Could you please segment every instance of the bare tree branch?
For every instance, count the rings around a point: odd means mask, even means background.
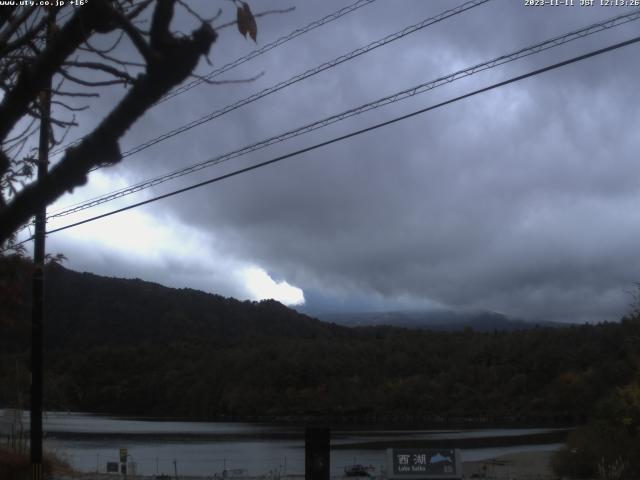
[[[35,6],[23,9],[22,13],[12,19],[3,30],[0,34],[0,51],[4,51],[6,46],[8,43],[10,38],[36,10]]]
[[[79,46],[79,50],[86,50],[100,55],[104,54],[104,55],[108,54],[114,50],[119,45],[123,38],[126,32],[121,31],[112,45],[104,49],[100,49],[92,45],[88,37],[84,44],[88,46],[86,47]]]
[[[126,15],[129,20],[133,20],[139,16],[153,1],[154,0],[144,0],[136,5],[126,13]]]
[[[200,58],[207,55],[218,34],[206,23],[186,38],[176,38],[169,29],[175,0],[158,0],[152,22],[149,61],[145,73],[140,75],[126,95],[98,126],[76,146],[68,149],[63,157],[52,169],[44,181],[31,183],[18,192],[0,212],[0,243],[6,241],[17,228],[28,220],[35,210],[52,202],[64,193],[86,183],[88,172],[95,166],[116,163],[121,159],[118,140],[151,106],[172,88],[186,79],[196,67]],[[121,18],[114,14],[114,7],[109,7],[112,12],[104,12],[111,18],[116,18],[116,22],[121,25]],[[76,47],[83,42],[83,38],[77,38]],[[64,58],[57,64],[62,65]],[[49,52],[48,47],[43,56]]]
[[[113,80],[95,81],[81,79],[74,75],[69,73],[66,69],[61,69],[59,72],[62,76],[72,82],[83,86],[90,87],[110,86],[111,85],[132,83],[128,78],[122,79],[123,78]]]
[[[133,83],[135,80],[135,78],[131,76],[126,72],[120,70],[110,65],[105,64],[100,62],[90,62],[72,61],[68,61],[63,64],[66,66],[71,66],[79,68],[91,69],[96,70],[100,70],[105,72],[113,76],[121,79],[125,81],[125,83]]]
[[[0,140],[4,139],[30,103],[34,101],[39,92],[59,69],[65,60],[80,44],[84,43],[89,33],[83,26],[89,26],[93,29],[107,29],[111,19],[113,10],[106,0],[94,0],[76,11],[74,15],[53,38],[50,43],[33,65],[22,70],[14,88],[6,94],[0,106]]]
[[[153,52],[146,40],[138,30],[131,22],[129,18],[119,12],[115,12],[116,21],[118,24],[131,40],[134,45],[147,63],[153,62]]]
[[[39,23],[30,28],[20,37],[10,42],[5,43],[4,45],[0,46],[0,52],[4,53],[8,52],[29,44],[35,39],[38,34],[44,31],[47,21],[47,17],[43,16],[39,21]]]
[[[91,0],[81,8],[70,9],[64,16],[55,9],[26,9],[0,8],[0,89],[4,93],[0,103],[0,245],[14,237],[19,226],[27,222],[34,213],[67,192],[86,183],[89,173],[97,167],[116,163],[122,160],[118,141],[134,123],[160,99],[191,75],[210,84],[242,83],[256,81],[264,72],[250,78],[212,81],[193,74],[199,62],[207,59],[210,49],[218,35],[211,25],[220,15],[207,19],[183,0],[145,0],[127,5],[126,0]],[[89,134],[59,151],[63,154],[44,179],[32,181],[34,154],[32,137],[39,129],[39,94],[52,80],[56,84],[50,90],[55,108],[48,127],[50,145],[58,144],[69,134],[71,126],[77,125],[74,113],[88,108],[83,99],[100,96],[100,87],[118,84],[127,87],[123,97]],[[170,27],[175,14],[176,1],[201,25],[190,33],[173,32]],[[118,48],[123,41],[133,44],[139,55],[129,59],[126,48]],[[263,12],[255,17],[291,11],[287,9]],[[107,42],[106,47],[94,39],[101,34]],[[46,36],[50,22],[55,26],[52,35]],[[153,4],[153,9],[141,14]]]
[[[72,92],[55,89],[52,89],[52,93],[53,93],[58,96],[75,97],[83,97],[85,98],[90,97],[95,98],[100,97],[99,93],[93,92]]]
[[[84,111],[90,108],[89,105],[85,105],[80,107],[73,107],[63,102],[58,101],[56,100],[52,100],[51,103],[52,105],[56,105],[68,110],[74,112]]]

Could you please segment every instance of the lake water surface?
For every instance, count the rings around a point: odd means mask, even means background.
[[[136,464],[137,474],[173,474],[175,469],[182,475],[218,475],[225,469],[247,469],[250,475],[260,475],[272,473],[289,474],[302,474],[304,470],[304,427],[285,424],[223,422],[194,422],[127,419],[79,413],[48,413],[45,417],[45,448],[54,451],[66,459],[76,468],[83,471],[105,471],[107,461],[118,461],[119,448],[127,448],[130,460]],[[548,428],[422,430],[362,427],[340,427],[331,431],[331,475],[341,475],[345,466],[357,463],[374,466],[377,474],[385,464],[385,449],[394,447],[394,442],[430,440],[473,439],[543,434],[553,430]],[[514,452],[541,450],[553,450],[561,447],[559,443],[536,443],[535,438],[531,444],[485,448],[462,449],[463,461],[480,460]],[[10,416],[8,412],[0,410],[0,433],[8,433]]]

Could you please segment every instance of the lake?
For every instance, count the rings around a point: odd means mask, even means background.
[[[155,420],[131,419],[80,413],[46,413],[44,423],[45,447],[65,458],[78,470],[104,472],[108,461],[118,462],[119,448],[126,448],[139,474],[173,474],[176,469],[180,475],[218,475],[225,469],[247,469],[250,475],[287,474],[302,474],[304,470],[304,427],[286,424],[268,423],[162,421]],[[462,449],[462,461],[479,460],[515,452],[559,449],[562,444],[549,438],[561,429],[539,428],[440,429],[435,430],[359,427],[338,427],[331,432],[331,475],[341,475],[345,466],[357,463],[374,466],[377,474],[385,464],[385,450],[398,444],[447,441],[468,441],[476,438],[480,446]],[[8,433],[10,412],[0,410],[0,433]],[[483,440],[495,446],[497,439],[500,446],[481,447]]]

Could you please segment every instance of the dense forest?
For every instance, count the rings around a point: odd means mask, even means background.
[[[54,264],[48,268],[45,355],[47,408],[137,415],[203,418],[298,418],[308,416],[366,421],[510,421],[575,423],[589,419],[617,388],[637,382],[640,363],[640,320],[636,314],[616,323],[490,332],[413,330],[384,326],[349,328],[322,322],[300,314],[274,301],[243,302],[188,289],[173,289],[140,280],[125,280],[75,272]],[[0,407],[26,403],[28,390],[29,308],[29,265],[20,259],[3,259],[0,290]]]

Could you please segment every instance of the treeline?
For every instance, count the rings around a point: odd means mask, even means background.
[[[299,314],[275,302],[241,302],[190,290],[170,289],[138,280],[111,279],[55,267],[49,272],[45,401],[48,408],[124,414],[218,419],[223,418],[291,418],[305,416],[382,421],[419,420],[427,422],[457,419],[581,422],[592,416],[613,391],[637,380],[640,363],[640,318],[633,316],[620,322],[557,328],[537,328],[513,332],[430,332],[387,327],[347,328],[324,323]],[[0,365],[0,405],[7,406],[25,400],[28,317],[24,304],[3,301]]]
[[[50,383],[48,398],[51,406],[117,413],[205,417],[266,415],[271,416],[309,415],[352,416],[364,418],[410,418],[439,419],[471,417],[493,419],[579,421],[586,419],[596,404],[614,388],[629,383],[637,373],[638,343],[624,340],[640,336],[640,324],[636,320],[616,324],[492,334],[415,332],[381,328],[358,330],[348,337],[324,338],[264,338],[238,342],[224,346],[193,338],[184,338],[171,343],[121,347],[112,346],[50,353],[47,360]]]

